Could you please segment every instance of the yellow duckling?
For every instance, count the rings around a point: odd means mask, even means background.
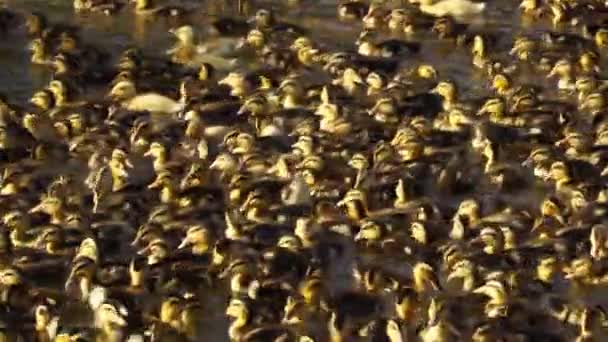
[[[119,308],[112,304],[108,303],[102,303],[99,307],[93,308],[95,310],[94,315],[94,320],[97,331],[96,341],[103,342],[122,342],[126,334],[127,322],[124,317],[124,313],[121,313]]]
[[[36,306],[34,314],[35,319],[36,341],[41,342],[48,342],[55,341],[55,338],[57,335],[59,320],[59,316],[52,316],[50,310],[48,306],[44,304],[39,304],[41,305]]]
[[[120,102],[121,106],[132,111],[146,111],[155,114],[176,114],[183,111],[186,106],[184,100],[176,101],[166,96],[156,93],[151,92],[138,95],[134,83],[130,81],[120,81],[110,90],[109,95],[112,98]]]
[[[41,212],[46,214],[50,216],[50,222],[53,224],[57,224],[59,225],[65,223],[66,214],[65,209],[65,205],[64,200],[53,194],[43,195],[39,204],[31,209],[30,208],[30,213],[36,213]]]
[[[210,230],[205,227],[201,225],[194,225],[187,230],[186,235],[178,247],[180,249],[190,247],[193,255],[201,255],[205,254],[210,251],[211,247],[213,244],[211,240],[211,234]]]
[[[89,300],[89,296],[92,288],[92,281],[96,271],[99,255],[96,242],[91,238],[87,238],[82,241],[72,262],[72,268],[65,284],[66,291],[72,290],[74,286],[77,285],[81,300]]]
[[[352,130],[352,124],[345,118],[341,117],[338,106],[330,102],[327,87],[324,87],[322,94],[322,101],[316,109],[315,114],[321,116],[319,129],[322,131],[340,136],[344,136],[350,134]]]
[[[50,65],[51,61],[48,50],[47,46],[41,38],[36,38],[31,41],[29,45],[29,49],[32,54],[30,60],[32,64],[41,65]]]
[[[486,5],[485,3],[476,3],[469,0],[413,0],[410,2],[419,3],[420,5],[420,10],[424,13],[432,15],[436,17],[441,17],[450,16],[459,21],[463,21],[469,18],[476,17],[480,15],[484,12]]]

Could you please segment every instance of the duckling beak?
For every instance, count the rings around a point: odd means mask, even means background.
[[[488,109],[486,105],[482,106],[476,114],[478,116],[484,115],[484,114],[488,113]]]
[[[182,241],[178,247],[178,249],[183,249],[189,246],[190,246],[191,240],[190,242],[190,237],[189,239],[187,235]]]
[[[241,106],[237,113],[237,115],[241,115],[245,114],[249,112],[248,108],[244,105],[242,106]]]
[[[44,205],[45,204],[41,203],[39,204],[33,208],[29,210],[29,213],[38,213],[43,211]]]
[[[364,232],[360,231],[355,235],[354,240],[356,242],[360,241],[364,239],[363,233]]]
[[[144,248],[139,250],[137,253],[139,255],[146,256],[149,252],[151,249],[150,243],[148,246],[144,247]]]
[[[531,156],[529,157],[520,164],[524,167],[531,167],[533,162],[533,158]]]

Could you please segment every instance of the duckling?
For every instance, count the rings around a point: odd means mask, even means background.
[[[228,70],[236,67],[237,59],[226,59],[214,52],[208,51],[211,47],[199,45],[195,41],[195,33],[193,27],[189,25],[185,25],[178,28],[168,31],[176,37],[178,41],[172,48],[167,51],[167,55],[171,55],[171,60],[176,63],[194,67],[199,67],[205,63],[209,63],[219,70]]]
[[[410,56],[418,52],[420,48],[419,44],[412,42],[408,42],[396,39],[392,39],[376,42],[372,40],[373,33],[365,32],[364,30],[357,42],[358,46],[358,53],[364,56],[373,57],[392,58],[406,56]]]
[[[98,307],[94,307],[95,312],[94,316],[95,326],[98,330],[97,339],[101,341],[115,342],[122,341],[126,333],[127,323],[122,312],[120,312],[121,309],[110,303],[101,303]]]
[[[185,104],[183,100],[177,101],[163,95],[156,93],[137,94],[134,83],[130,81],[121,81],[115,85],[109,92],[109,96],[118,101],[120,101],[121,106],[132,111],[147,111],[156,114],[177,114],[185,109]]]
[[[211,236],[211,232],[205,227],[201,225],[194,225],[187,230],[186,235],[178,247],[180,249],[190,247],[193,255],[200,255],[205,254],[210,251],[212,245]]]
[[[315,115],[321,116],[321,118],[319,127],[321,131],[338,136],[344,136],[348,135],[352,132],[353,128],[351,123],[339,112],[339,108],[337,105],[327,102],[323,102],[316,108]]]
[[[384,26],[384,19],[388,13],[386,8],[385,8],[378,3],[371,3],[366,14],[362,19],[363,25],[365,29],[378,29]]]
[[[459,338],[461,334],[451,323],[444,318],[444,304],[438,299],[432,298],[427,310],[428,320],[427,318],[428,325],[418,333],[418,336],[422,342],[440,342],[454,340]]]
[[[436,86],[430,93],[436,94],[442,97],[443,101],[443,110],[448,111],[456,107],[466,107],[466,105],[458,102],[458,91],[457,86],[453,83],[449,81],[440,81]]]
[[[484,12],[486,4],[484,3],[477,3],[466,0],[442,0],[438,1],[428,0],[413,0],[412,2],[420,4],[420,10],[425,13],[438,17],[450,16],[459,21],[464,21],[467,19],[476,17],[480,15]]]
[[[51,65],[52,61],[49,55],[49,48],[42,38],[34,38],[29,44],[29,49],[32,54],[30,60],[33,64],[40,65]]]
[[[92,288],[92,279],[96,271],[99,256],[96,242],[91,238],[85,238],[81,243],[77,250],[77,252],[73,259],[71,271],[65,284],[66,291],[71,292],[76,290],[80,292],[80,299],[84,301],[89,299],[89,295]],[[77,285],[77,289],[73,288]]]
[[[348,0],[337,5],[337,14],[338,18],[345,20],[359,20],[363,18],[368,12],[370,6],[366,3],[362,1],[358,0]]]
[[[342,75],[339,79],[335,79],[333,82],[334,84],[339,85],[345,90],[348,95],[354,96],[361,92],[362,88],[365,84],[363,80],[357,71],[351,68],[346,68]],[[324,99],[323,102],[327,102]]]
[[[59,317],[51,314],[49,306],[44,304],[39,304],[41,305],[36,306],[34,314],[35,319],[36,341],[42,342],[46,342],[55,341],[55,337],[57,336],[57,333],[59,321]]]
[[[574,77],[572,64],[566,59],[561,59],[557,61],[547,76],[547,78],[551,78],[556,76],[559,78],[558,83],[558,89],[563,90],[574,90]]]
[[[255,14],[249,21],[255,24],[256,28],[263,31],[270,31],[270,32],[283,34],[290,33],[295,33],[300,35],[307,34],[305,29],[294,24],[278,20],[274,11],[267,9],[259,9]]]

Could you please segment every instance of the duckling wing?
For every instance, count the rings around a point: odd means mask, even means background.
[[[145,94],[139,95],[130,100],[126,105],[126,109],[134,111],[146,111],[156,113],[166,113],[171,114],[179,112],[185,108],[185,104],[176,101],[163,95],[152,93]]]

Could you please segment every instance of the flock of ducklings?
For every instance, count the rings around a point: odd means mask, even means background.
[[[259,9],[251,19],[219,18],[203,26],[185,25],[170,30],[178,40],[165,56],[155,56],[133,47],[114,56],[85,41],[76,27],[50,22],[44,15],[1,9],[0,18],[5,36],[25,27],[30,40],[31,61],[53,73],[48,86],[35,92],[28,104],[18,105],[3,97],[0,106],[0,216],[0,341],[342,341],[601,341],[608,338],[608,220],[608,124],[604,54],[608,45],[607,5],[602,1],[524,0],[520,7],[522,19],[549,28],[523,34],[502,45],[500,32],[485,32],[467,23],[486,14],[485,4],[454,0],[404,2],[400,5],[351,1],[337,4],[337,17],[362,32],[350,50],[338,50],[314,38],[306,29],[280,19],[272,10]],[[469,68],[489,97],[464,99],[456,81],[442,75],[432,63],[417,62],[427,42],[438,41],[469,56]],[[134,6],[111,0],[74,0],[76,11],[133,11],[133,16],[187,16],[191,9],[138,0]],[[220,322],[228,322],[225,335],[208,333]],[[530,75],[538,76],[535,83],[523,81]]]

